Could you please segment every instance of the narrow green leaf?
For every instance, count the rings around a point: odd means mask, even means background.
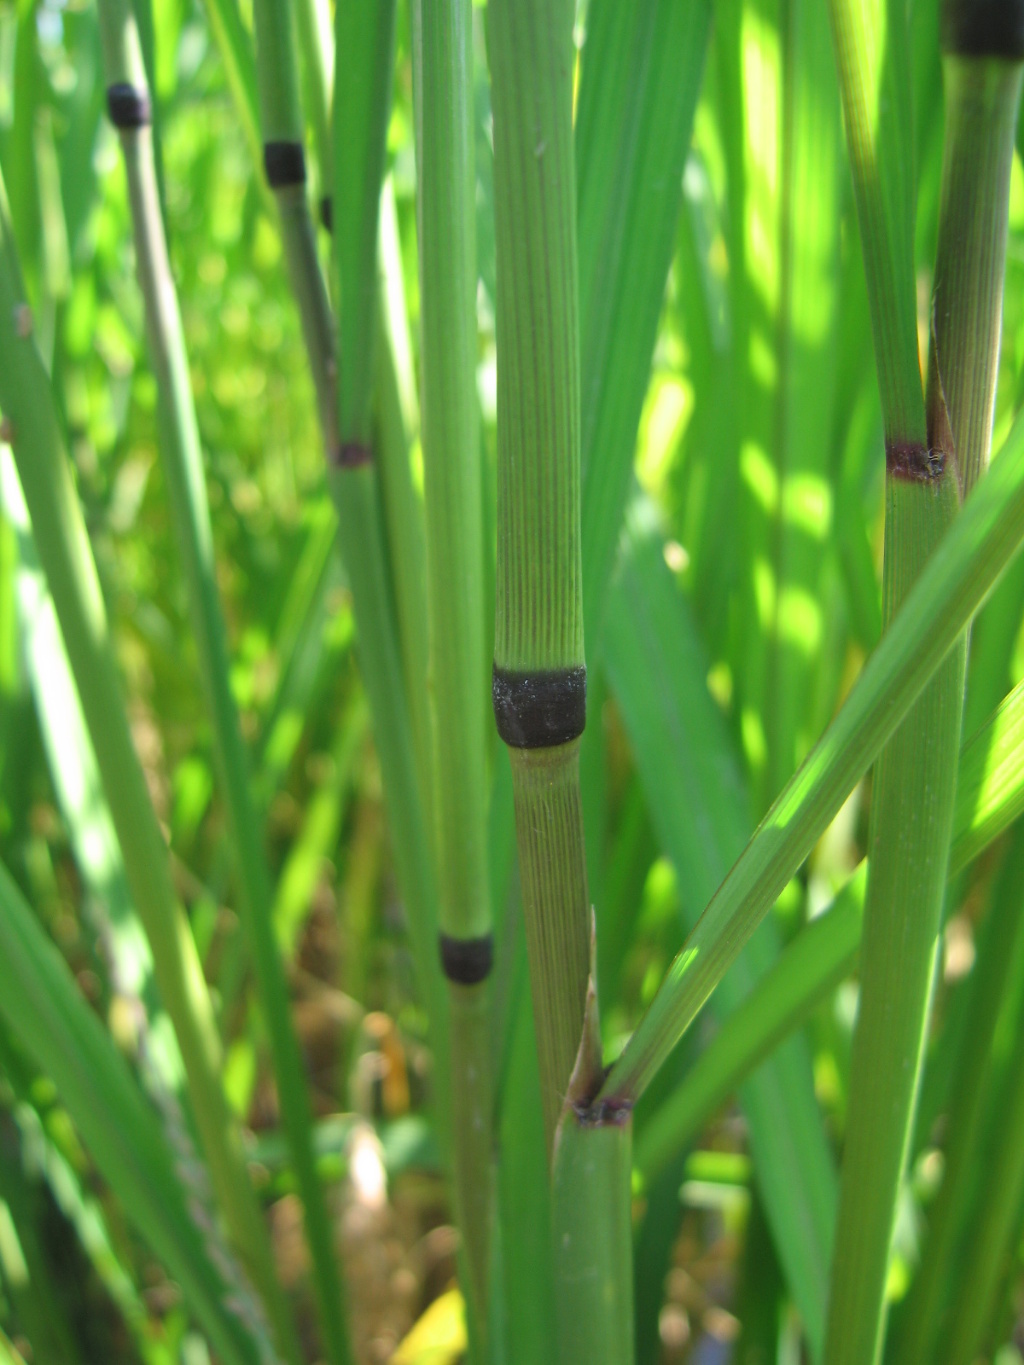
[[[227,1285],[211,1259],[204,1239],[215,1236],[212,1222],[207,1231],[196,1224],[185,1206],[185,1187],[177,1175],[157,1119],[138,1090],[103,1027],[81,997],[67,967],[43,932],[6,871],[0,866],[0,961],[3,978],[0,1010],[7,1025],[45,1073],[50,1076],[105,1179],[118,1194],[130,1219],[175,1277],[214,1346],[226,1361],[253,1363],[262,1357],[238,1314],[243,1285]]]
[[[237,1127],[230,1121],[219,1075],[219,1046],[210,1003],[188,922],[173,890],[167,850],[131,738],[121,694],[98,576],[64,448],[49,382],[34,343],[3,187],[0,181],[0,397],[41,560],[51,590],[118,837],[133,898],[150,940],[161,997],[174,1023],[210,1173],[235,1244],[269,1305],[275,1306],[275,1321],[282,1342],[289,1340],[288,1316],[273,1269],[269,1243],[243,1159]]]
[[[802,1025],[816,1007],[851,972],[859,946],[867,868],[863,863],[831,906],[801,931],[727,1019],[680,1085],[638,1132],[634,1162],[646,1181],[653,1180],[677,1151],[695,1139],[708,1119],[784,1038]]]
[[[640,1093],[811,849],[991,590],[1024,539],[1024,422],[1017,422],[988,478],[978,486],[915,584],[867,663],[838,715],[770,809],[671,966],[665,982],[602,1089],[605,1096],[634,1096]]]
[[[748,802],[726,724],[706,688],[707,663],[687,607],[664,560],[662,540],[640,504],[631,515],[606,615],[605,662],[628,731],[659,843],[674,860],[683,899],[685,927],[690,930],[749,835]],[[758,1179],[780,1255],[812,1342],[820,1344],[824,1328],[826,1277],[834,1219],[836,1180],[816,1101],[809,1055],[801,1040],[792,1040],[742,1090],[741,1099],[747,1116]],[[775,961],[778,947],[773,925],[765,924],[722,982],[716,1008],[733,1011]]]
[[[583,593],[585,626],[593,641],[597,638],[624,508],[634,448],[680,212],[682,178],[704,64],[711,10],[709,0],[643,0],[626,6],[615,0],[592,0],[587,11],[575,132],[578,190]]]

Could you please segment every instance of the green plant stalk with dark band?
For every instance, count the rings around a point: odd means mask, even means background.
[[[375,740],[382,770],[399,884],[409,912],[412,946],[439,1060],[436,1089],[446,1095],[447,1016],[436,950],[436,907],[429,851],[417,789],[417,774],[390,586],[377,483],[364,432],[357,441],[343,441],[340,418],[334,321],[318,259],[314,229],[306,197],[302,118],[298,98],[294,40],[288,7],[277,0],[256,0],[257,70],[266,171],[278,205],[288,274],[299,313],[315,389],[326,458],[328,485],[338,513],[340,542],[349,577],[359,635],[359,658],[375,724]],[[363,231],[363,213],[378,215],[380,184],[368,200],[362,175],[353,178],[345,154],[349,108],[341,93],[359,89],[358,74],[365,74],[364,54],[336,41],[334,120],[335,183],[339,202],[333,215],[335,248],[353,230],[365,244],[377,238]],[[365,331],[350,329],[344,334],[364,349],[371,344],[377,320],[368,312]],[[379,139],[384,140],[387,109],[377,111]],[[350,359],[343,347],[339,358],[343,368]],[[366,269],[376,278],[372,255]],[[344,6],[338,6],[338,22],[344,17]],[[376,6],[358,6],[369,14]],[[349,308],[357,307],[349,292]]]
[[[947,46],[958,41],[957,23],[975,7],[957,0],[945,10],[948,109],[925,428],[908,371],[918,349],[908,334],[915,321],[912,241],[885,233],[879,217],[883,196],[863,173],[868,155],[875,155],[878,178],[884,181],[885,129],[876,128],[873,149],[865,146],[869,128],[856,111],[853,66],[858,47],[845,5],[834,5],[833,13],[863,239],[874,244],[874,260],[893,261],[890,293],[875,282],[872,303],[887,444],[886,517],[883,620],[892,616],[987,462],[994,399],[1006,233],[1008,181],[1019,81],[978,70],[979,59]],[[879,760],[875,770],[858,1020],[851,1065],[850,1117],[844,1157],[826,1353],[826,1365],[870,1365],[881,1355],[886,1319],[885,1289],[899,1188],[906,1166],[931,999],[952,826],[967,647],[966,638],[950,656]],[[886,70],[899,73],[904,17],[900,6],[892,6],[887,31]],[[895,201],[902,183],[902,226],[912,222],[913,186],[903,165],[890,176]],[[906,97],[899,129],[887,130],[908,161],[912,118]],[[908,380],[899,402],[893,393],[898,376]],[[868,252],[869,290],[873,262]]]
[[[486,1317],[492,1193],[491,1163],[492,1095],[489,990],[493,943],[488,861],[488,701],[480,663],[485,657],[481,454],[475,374],[477,348],[472,16],[471,0],[444,0],[426,7],[416,0],[420,13],[415,24],[414,72],[417,83],[418,208],[422,342],[422,428],[425,491],[433,795],[442,970],[448,980],[451,1017],[452,1134],[456,1201],[469,1275],[468,1298],[477,1339],[483,1340]]]
[[[946,7],[944,72],[946,95],[946,138],[932,317],[934,354],[931,378],[935,402],[945,400],[966,495],[987,466],[992,431],[1002,315],[1002,296],[1008,224],[1009,182],[1022,81],[1024,46],[990,55],[978,54],[975,29],[978,18],[960,5]],[[949,1262],[964,1178],[960,1146],[951,1147],[922,1264],[899,1341],[901,1360],[908,1362],[930,1358],[944,1300]],[[958,1121],[976,1073],[954,1092],[965,1102],[958,1107],[953,1132],[958,1138],[966,1128]],[[1008,9],[1024,19],[1024,6],[1012,5]],[[957,51],[955,43],[965,43],[967,51]]]
[[[545,1119],[550,1147],[582,1035],[589,964],[589,911],[579,775],[579,738],[585,723],[585,675],[581,592],[578,331],[572,117],[574,8],[570,0],[498,0],[488,8],[488,45],[492,77],[497,274],[498,412],[498,544],[493,696],[497,725],[511,755],[520,870]]]
[[[150,942],[159,991],[176,1032],[188,1080],[190,1097],[213,1188],[231,1237],[264,1302],[281,1351],[291,1362],[300,1359],[294,1328],[275,1273],[268,1235],[247,1172],[237,1126],[231,1119],[220,1080],[221,1054],[213,1013],[188,920],[176,896],[171,877],[169,856],[129,730],[98,577],[63,442],[49,381],[31,334],[31,319],[11,231],[5,190],[0,180],[0,399],[43,567],[53,598],[123,857],[131,893]]]
[[[310,1106],[301,1055],[291,1021],[288,988],[272,927],[270,877],[250,788],[247,757],[230,685],[226,633],[220,606],[199,437],[179,309],[157,195],[149,126],[120,127],[133,222],[139,279],[146,306],[147,334],[159,395],[160,441],[175,526],[185,570],[189,603],[212,727],[214,753],[225,798],[239,886],[239,903],[252,954],[267,1025],[280,1103],[303,1205],[326,1349],[330,1360],[340,1365],[351,1359],[343,1293],[328,1215],[313,1155]],[[133,14],[127,0],[102,0],[99,10],[105,45],[112,113],[118,108],[118,98],[149,106]]]

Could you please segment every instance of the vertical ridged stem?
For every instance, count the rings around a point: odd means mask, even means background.
[[[436,885],[423,803],[423,765],[417,763],[408,695],[424,687],[425,677],[403,677],[403,642],[406,662],[417,668],[423,661],[413,640],[401,642],[393,594],[375,454],[370,443],[374,372],[373,349],[379,328],[378,233],[395,38],[395,0],[367,6],[358,0],[340,0],[335,16],[333,267],[339,304],[338,359],[342,380],[335,398],[334,426],[339,441],[329,450],[329,486],[338,511],[340,535],[351,584],[359,637],[360,664],[371,706],[388,807],[398,881],[408,909],[411,940],[429,1020],[435,1060],[436,1118],[445,1149],[449,1139],[448,1001],[438,961]]]
[[[456,1196],[470,1279],[468,1299],[476,1318],[477,1338],[484,1339],[490,1242],[491,1139],[489,977],[493,954],[488,859],[488,727],[486,687],[480,664],[485,657],[481,461],[476,384],[477,343],[472,18],[471,0],[442,0],[424,14],[419,0],[414,66],[418,87],[418,188],[422,345],[422,429],[425,487],[432,788],[443,967],[449,979],[452,1016],[451,1042]]]
[[[1002,300],[1008,221],[1009,181],[1023,70],[1021,62],[952,52],[945,54],[946,130],[938,244],[932,307],[932,347],[929,405],[948,426],[966,495],[987,467],[991,439],[1002,315]],[[929,1358],[936,1338],[967,1174],[962,1165],[978,1110],[980,1070],[975,1067],[954,1090],[957,1106],[945,1170],[922,1263],[899,1342],[901,1361],[908,1362]],[[1006,948],[994,924],[992,940],[998,961],[984,964],[997,973],[1007,965]],[[976,1007],[983,1012],[996,1006],[1001,995],[997,976],[986,998],[976,997]],[[946,40],[955,42],[958,6],[946,6]],[[954,1340],[969,1341],[971,1333],[951,1317]],[[985,1036],[987,1027],[981,1018],[971,1028],[972,1036]],[[949,1361],[958,1359],[958,1351],[950,1347]]]
[[[380,199],[386,161],[386,135],[390,111],[395,39],[395,0],[378,0],[370,5],[361,0],[339,0],[335,21],[337,64],[334,116],[335,191],[338,198],[334,251],[337,281],[339,356],[338,405],[343,447],[355,463],[360,448],[369,453],[377,300],[377,248]]]
[[[519,861],[545,1121],[550,1136],[561,1112],[580,1041],[590,955],[586,936],[589,914],[579,777],[579,740],[562,745],[545,749],[511,749]]]
[[[386,519],[399,637],[422,802],[427,809],[431,784],[429,699],[425,682],[427,675],[428,638],[425,534],[422,496],[413,483],[410,452],[419,428],[419,414],[393,188],[389,178],[381,198],[379,236],[380,286],[378,306],[380,332],[376,355],[376,432],[379,478]]]
[[[149,126],[120,128],[133,223],[138,273],[146,309],[147,336],[159,394],[160,441],[176,533],[182,556],[201,674],[211,720],[214,755],[224,794],[239,886],[239,906],[251,950],[268,1031],[281,1110],[304,1209],[318,1301],[329,1358],[338,1365],[350,1359],[344,1298],[331,1230],[312,1147],[312,1120],[302,1058],[292,1024],[287,981],[272,931],[270,877],[250,785],[248,761],[230,685],[228,648],[217,586],[212,537],[199,436],[179,308],[160,211]],[[99,9],[105,44],[112,114],[127,91],[148,102],[142,67],[131,59],[138,43],[132,11],[124,0],[102,0]]]
[[[580,556],[579,382],[575,188],[572,131],[574,5],[568,0],[496,0],[488,9],[488,46],[492,77],[497,274],[498,411],[498,517],[494,697],[499,732],[511,747],[520,869],[549,1147],[582,1034],[589,954],[589,913],[578,768],[578,739],[586,716]]]
[[[1006,235],[1007,153],[980,146],[995,137],[995,101],[977,106],[978,81],[967,79],[958,57],[947,60],[949,110],[936,280],[936,307],[924,429],[909,420],[909,376],[917,361],[917,339],[911,337],[913,256],[905,225],[913,223],[913,187],[906,181],[912,128],[905,108],[902,126],[876,124],[872,146],[855,113],[858,91],[863,102],[887,80],[909,90],[908,68],[892,56],[904,49],[903,8],[891,5],[887,24],[852,45],[842,42],[843,21],[857,6],[833,3],[833,15],[871,302],[885,423],[887,460],[883,622],[887,625],[959,509],[962,480],[968,488],[987,462],[1005,250],[992,247]],[[861,960],[862,987],[851,1065],[849,1124],[844,1155],[826,1351],[826,1365],[871,1365],[881,1357],[886,1318],[885,1287],[900,1184],[905,1172],[932,994],[953,814],[967,648],[965,639],[952,652],[876,764],[869,845],[869,877]],[[1011,101],[1014,120],[1018,83],[993,81]],[[873,180],[860,172],[869,155],[875,157]],[[877,43],[884,31],[886,46],[883,77]]]
[[[276,1278],[267,1232],[247,1173],[237,1126],[230,1117],[220,1080],[221,1054],[213,1014],[187,917],[177,899],[171,878],[169,856],[130,734],[96,568],[63,443],[48,378],[31,336],[31,321],[11,233],[6,194],[0,180],[0,403],[12,427],[11,441],[42,564],[53,598],[123,857],[131,893],[150,942],[160,995],[175,1027],[188,1080],[193,1109],[212,1184],[233,1241],[266,1305],[284,1356],[295,1362],[300,1358],[292,1323]]]
[[[1024,864],[1024,838],[1018,833],[998,878],[979,951],[979,958],[968,984],[971,992],[967,1020],[949,1091],[956,1101],[950,1116],[941,1187],[929,1214],[922,1260],[904,1310],[896,1343],[896,1360],[905,1365],[932,1359],[953,1285],[953,1262],[971,1187],[976,1177],[987,1103],[992,1103],[992,1042],[1006,997],[1021,991],[1020,970],[1024,962],[1024,917],[1021,913],[1020,885]],[[953,1318],[947,1320],[956,1333]]]
[[[947,406],[965,498],[987,467],[992,434],[1002,319],[1002,303],[1008,228],[1009,185],[1022,77],[1022,63],[946,54],[943,65],[946,100],[946,130],[938,241],[932,303],[933,359]]]
[[[408,910],[413,951],[441,1061],[435,1074],[439,1093],[446,1094],[446,1009],[436,957],[436,913],[429,849],[424,831],[395,616],[388,579],[387,556],[376,476],[363,448],[345,455],[340,423],[334,322],[317,255],[314,229],[306,197],[301,115],[298,104],[294,44],[288,7],[277,0],[255,0],[257,68],[267,172],[278,204],[289,279],[297,304],[315,389],[328,469],[328,485],[338,513],[339,537],[349,577],[358,631],[361,669],[375,724],[375,740],[381,764],[399,883]],[[342,185],[333,216],[335,242],[347,235],[349,213],[360,219],[365,207],[339,176],[338,149],[345,107],[335,94],[335,185]],[[351,79],[348,63],[353,55],[336,43],[336,87]],[[371,292],[367,320],[372,342],[375,300]],[[375,240],[357,221],[354,231],[374,248]],[[369,350],[367,334],[355,334],[356,344]],[[381,185],[377,183],[372,208],[375,223]],[[367,269],[375,281],[376,270],[372,254]]]
[[[555,1292],[559,1362],[587,1361],[588,1365],[632,1365],[634,1358],[634,1291],[631,1180],[632,1106],[591,1105],[590,1101],[600,1082],[603,1067],[591,944],[591,973],[586,997],[584,1027],[564,1106],[555,1136],[552,1173],[552,1209]]]
[[[1016,1249],[1013,1236],[1019,1232],[1024,1186],[1024,1033],[1017,1000],[1017,1014],[1010,1036],[1013,1040],[1012,1053],[1000,1079],[1003,1083],[998,1094],[989,1098],[995,1105],[993,1140],[984,1155],[984,1177],[979,1203],[963,1231],[963,1275],[953,1284],[948,1307],[948,1331],[941,1337],[935,1358],[939,1365],[969,1365],[981,1355],[985,1342],[985,1334],[998,1307],[998,1294]]]

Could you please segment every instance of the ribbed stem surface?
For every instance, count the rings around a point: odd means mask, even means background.
[[[498,528],[495,663],[509,670],[552,670],[584,664],[580,554],[579,381],[572,94],[575,53],[572,38],[574,7],[570,0],[500,0],[488,8],[489,48],[493,87],[497,269],[498,421]]]
[[[826,1348],[826,1365],[873,1365],[882,1353],[887,1309],[885,1289],[900,1186],[906,1169],[935,972],[953,816],[967,648],[965,639],[952,651],[876,764],[869,845],[869,875],[861,958],[862,984],[851,1066],[849,1123],[844,1158]],[[947,61],[949,109],[927,404],[927,433],[905,427],[905,415],[885,405],[887,476],[883,622],[889,623],[958,512],[962,484],[969,489],[987,461],[1000,323],[1008,177],[993,120],[1000,85],[1015,115],[1018,82],[970,80],[957,58]],[[877,347],[883,396],[916,360],[917,346],[889,325],[909,304],[905,274],[913,268],[913,252],[897,230],[882,239],[872,219],[903,190],[905,207],[899,221],[912,220],[913,192],[902,173],[911,132],[907,122],[878,153],[891,156],[875,185],[857,186],[869,281],[880,272],[871,298],[876,338],[889,333],[889,344]],[[898,266],[886,277],[884,263],[866,249],[877,234]],[[885,34],[887,43],[903,43],[903,14],[893,9]],[[840,47],[840,70],[852,53]],[[900,297],[885,295],[902,282]],[[853,94],[847,77],[843,96]]]
[[[488,739],[484,628],[481,460],[476,384],[477,341],[472,19],[471,0],[439,0],[424,13],[419,0],[414,68],[418,90],[418,189],[422,346],[422,429],[424,457],[434,831],[440,896],[439,915],[452,1011],[451,1048],[456,1203],[464,1239],[475,1340],[485,1342],[492,1203],[491,1146],[492,1081],[488,982],[492,928],[488,858]],[[454,961],[468,952],[483,954],[470,982]]]
[[[949,417],[965,497],[987,466],[992,432],[1001,329],[1010,177],[1023,69],[1019,62],[949,55],[944,58],[946,121],[944,162],[932,315],[934,357]]]
[[[339,0],[335,17],[335,40],[340,69],[335,91],[334,118],[334,168],[336,208],[344,217],[345,230],[335,232],[335,259],[338,294],[339,418],[343,443],[358,447],[369,447],[376,333],[378,208],[384,176],[395,42],[395,0]]]
[[[589,967],[589,909],[579,779],[579,740],[549,749],[511,749],[520,871],[545,1120],[550,1142],[557,1122],[580,1043]]]

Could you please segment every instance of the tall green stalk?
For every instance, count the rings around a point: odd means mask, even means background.
[[[914,189],[907,170],[910,157],[909,67],[903,60],[904,10],[889,6],[884,72],[897,81],[902,104],[892,111],[900,126],[873,126],[857,104],[882,75],[866,34],[853,32],[853,6],[833,3],[833,16],[869,285],[883,401],[887,459],[883,621],[888,623],[988,460],[1000,322],[1009,170],[1020,78],[1001,72],[981,73],[978,60],[953,51],[947,55],[947,128],[925,427],[917,380],[909,374],[917,358],[912,240]],[[826,1353],[827,1365],[868,1365],[880,1358],[886,1319],[885,1287],[899,1188],[907,1160],[933,983],[952,824],[966,659],[966,639],[950,656],[878,762],[874,778],[859,1012],[851,1065],[850,1118],[844,1157]],[[957,1],[946,9],[948,41],[973,6]]]
[[[341,0],[335,13],[334,180],[333,247],[339,322],[337,335],[339,383],[332,420],[336,443],[328,446],[329,486],[338,512],[340,537],[352,589],[359,636],[359,658],[375,724],[375,740],[381,763],[399,881],[409,912],[412,941],[429,1018],[437,1070],[438,1114],[443,1139],[446,1135],[448,1045],[447,1000],[437,954],[437,909],[435,879],[420,792],[422,787],[403,676],[402,653],[389,573],[389,555],[383,532],[380,484],[372,441],[373,353],[378,332],[378,226],[390,105],[395,26],[395,0],[373,5]],[[425,686],[423,677],[409,680],[409,690]]]
[[[584,727],[586,679],[581,591],[578,330],[572,113],[574,7],[569,0],[498,0],[488,8],[488,41],[493,93],[497,264],[498,420],[498,534],[493,696],[498,732],[511,749],[519,859],[546,1128],[550,1146],[582,1035],[589,957],[589,912],[579,776],[579,737]]]
[[[414,69],[418,87],[418,199],[422,335],[422,419],[425,490],[434,828],[438,870],[441,961],[449,985],[455,1190],[470,1280],[468,1297],[481,1339],[486,1318],[492,1191],[491,1166],[492,1095],[489,990],[493,951],[488,859],[488,732],[485,681],[479,664],[485,658],[481,460],[476,383],[477,342],[472,17],[471,0],[446,0],[424,11],[418,0]]]
[[[376,328],[373,289],[367,291],[360,281],[376,278],[375,251],[380,179],[370,195],[363,159],[368,153],[355,139],[362,134],[379,145],[375,164],[382,168],[389,85],[366,84],[368,54],[342,25],[366,21],[378,59],[382,49],[374,40],[376,23],[393,24],[392,6],[338,5],[336,13],[334,128],[334,182],[338,199],[332,215],[339,293],[348,320],[336,355],[334,320],[318,258],[314,230],[305,191],[306,170],[291,9],[279,0],[256,0],[257,67],[265,166],[278,205],[289,279],[298,308],[317,399],[330,491],[338,513],[339,537],[349,577],[359,634],[359,658],[375,724],[375,739],[382,769],[398,879],[409,913],[412,943],[435,1043],[439,1045],[438,1089],[445,1094],[446,1010],[436,957],[436,910],[432,868],[418,794],[416,765],[403,679],[376,474],[369,456],[369,396],[365,394],[339,412],[338,371],[352,368],[353,354],[371,349]],[[368,126],[359,112],[359,99],[385,98]],[[341,261],[363,262],[358,285],[346,284]],[[358,406],[360,426],[345,433],[343,423]],[[372,381],[372,366],[358,361],[367,386]],[[348,249],[350,236],[360,243],[366,259]],[[364,325],[351,321],[351,314],[362,316]],[[372,233],[363,223],[372,214]]]
[[[213,1186],[234,1244],[267,1308],[281,1352],[292,1362],[300,1358],[294,1327],[275,1273],[267,1232],[247,1173],[238,1130],[229,1113],[220,1080],[221,1055],[213,1014],[189,924],[173,888],[168,853],[129,731],[98,577],[65,451],[47,375],[32,338],[31,321],[11,230],[5,190],[0,180],[0,397],[42,564],[50,586],[123,856],[129,885],[152,948],[158,987],[178,1037],[197,1125]]]
[[[226,634],[217,588],[212,536],[199,437],[179,307],[160,214],[149,124],[136,115],[148,113],[149,101],[133,12],[126,0],[103,0],[99,8],[109,86],[108,107],[120,134],[127,175],[140,286],[144,297],[149,347],[158,387],[160,440],[175,526],[185,571],[192,622],[212,726],[214,753],[225,798],[240,892],[240,907],[254,962],[269,1037],[280,1104],[304,1209],[318,1302],[328,1357],[338,1365],[351,1359],[344,1298],[328,1215],[313,1155],[310,1108],[302,1057],[292,1025],[287,983],[272,928],[270,876],[250,787],[247,757],[231,689]]]
[[[631,1365],[634,1357],[631,1178],[632,1107],[591,1107],[590,1100],[599,1083],[602,1068],[596,994],[592,974],[588,989],[583,1037],[555,1138],[552,1177],[552,1217],[554,1229],[554,1271],[559,1362],[587,1361],[589,1365]]]

